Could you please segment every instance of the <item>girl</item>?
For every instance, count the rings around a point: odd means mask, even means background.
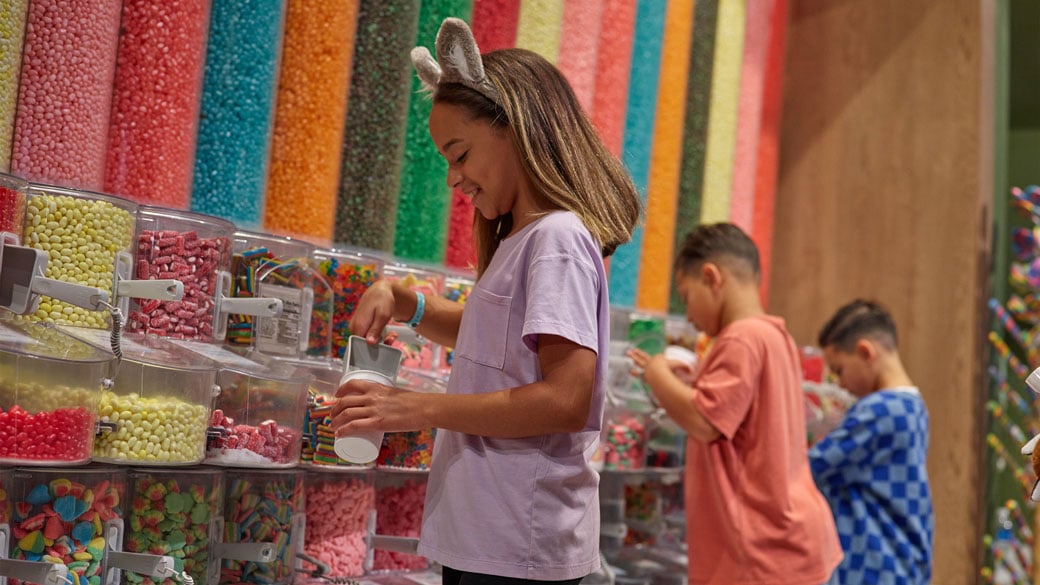
[[[433,100],[428,126],[432,140],[448,163],[448,183],[474,200],[478,282],[463,307],[441,298],[426,298],[400,284],[378,281],[362,296],[350,330],[376,344],[390,318],[411,324],[421,334],[456,351],[447,394],[411,393],[364,381],[341,386],[333,413],[338,435],[370,430],[401,431],[438,427],[418,553],[443,564],[445,584],[544,582],[576,583],[599,567],[598,475],[589,464],[599,442],[609,338],[609,306],[603,259],[628,240],[641,212],[638,192],[618,161],[606,151],[561,73],[537,54],[516,48],[480,55],[469,28],[459,19],[446,19],[437,35],[437,62],[424,47],[413,50],[412,59]]]

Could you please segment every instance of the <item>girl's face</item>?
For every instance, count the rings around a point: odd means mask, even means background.
[[[488,122],[471,118],[465,109],[451,104],[433,103],[428,123],[430,135],[437,149],[448,163],[447,185],[458,189],[471,199],[476,209],[489,221],[507,213],[517,211],[518,206],[525,208],[530,200],[524,187],[523,174],[517,154],[509,135],[506,131],[494,129]],[[514,213],[514,218],[521,214]]]

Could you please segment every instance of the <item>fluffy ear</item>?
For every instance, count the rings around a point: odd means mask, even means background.
[[[437,86],[442,76],[442,69],[434,59],[427,48],[423,47],[414,47],[410,54],[413,65],[422,84],[425,90],[433,92]]]
[[[476,85],[484,82],[484,71],[480,53],[475,40],[470,29],[465,22],[457,18],[446,18],[442,23],[437,36],[435,47],[438,59],[444,69],[447,80],[457,81],[467,85]]]

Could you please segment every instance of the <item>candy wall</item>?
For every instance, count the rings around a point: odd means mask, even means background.
[[[428,100],[420,94],[407,54],[414,45],[432,46],[440,22],[449,15],[467,18],[483,51],[516,46],[539,52],[563,70],[608,147],[625,162],[646,201],[646,220],[610,262],[612,303],[656,310],[669,309],[670,259],[677,241],[698,222],[733,220],[754,235],[769,269],[776,162],[776,132],[788,0],[367,0],[304,2],[296,0],[109,0],[82,3],[53,0],[19,0],[0,6],[0,170],[32,180],[124,196],[139,202],[214,214],[245,228],[296,236],[322,246],[337,243],[390,252],[399,257],[466,267],[473,262],[471,203],[445,186],[446,167],[427,136]]]

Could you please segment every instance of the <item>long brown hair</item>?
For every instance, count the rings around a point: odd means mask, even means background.
[[[572,211],[577,215],[600,245],[604,256],[609,256],[620,245],[628,241],[640,217],[642,206],[636,187],[618,159],[607,150],[580,105],[570,86],[558,69],[536,53],[522,49],[504,49],[482,55],[485,74],[499,93],[501,106],[475,90],[458,83],[439,83],[433,94],[434,101],[462,107],[475,119],[486,120],[494,129],[510,132],[522,166],[533,187],[539,207]],[[478,277],[483,274],[499,244],[511,231],[513,220],[510,213],[489,221],[475,212],[474,223]]]

